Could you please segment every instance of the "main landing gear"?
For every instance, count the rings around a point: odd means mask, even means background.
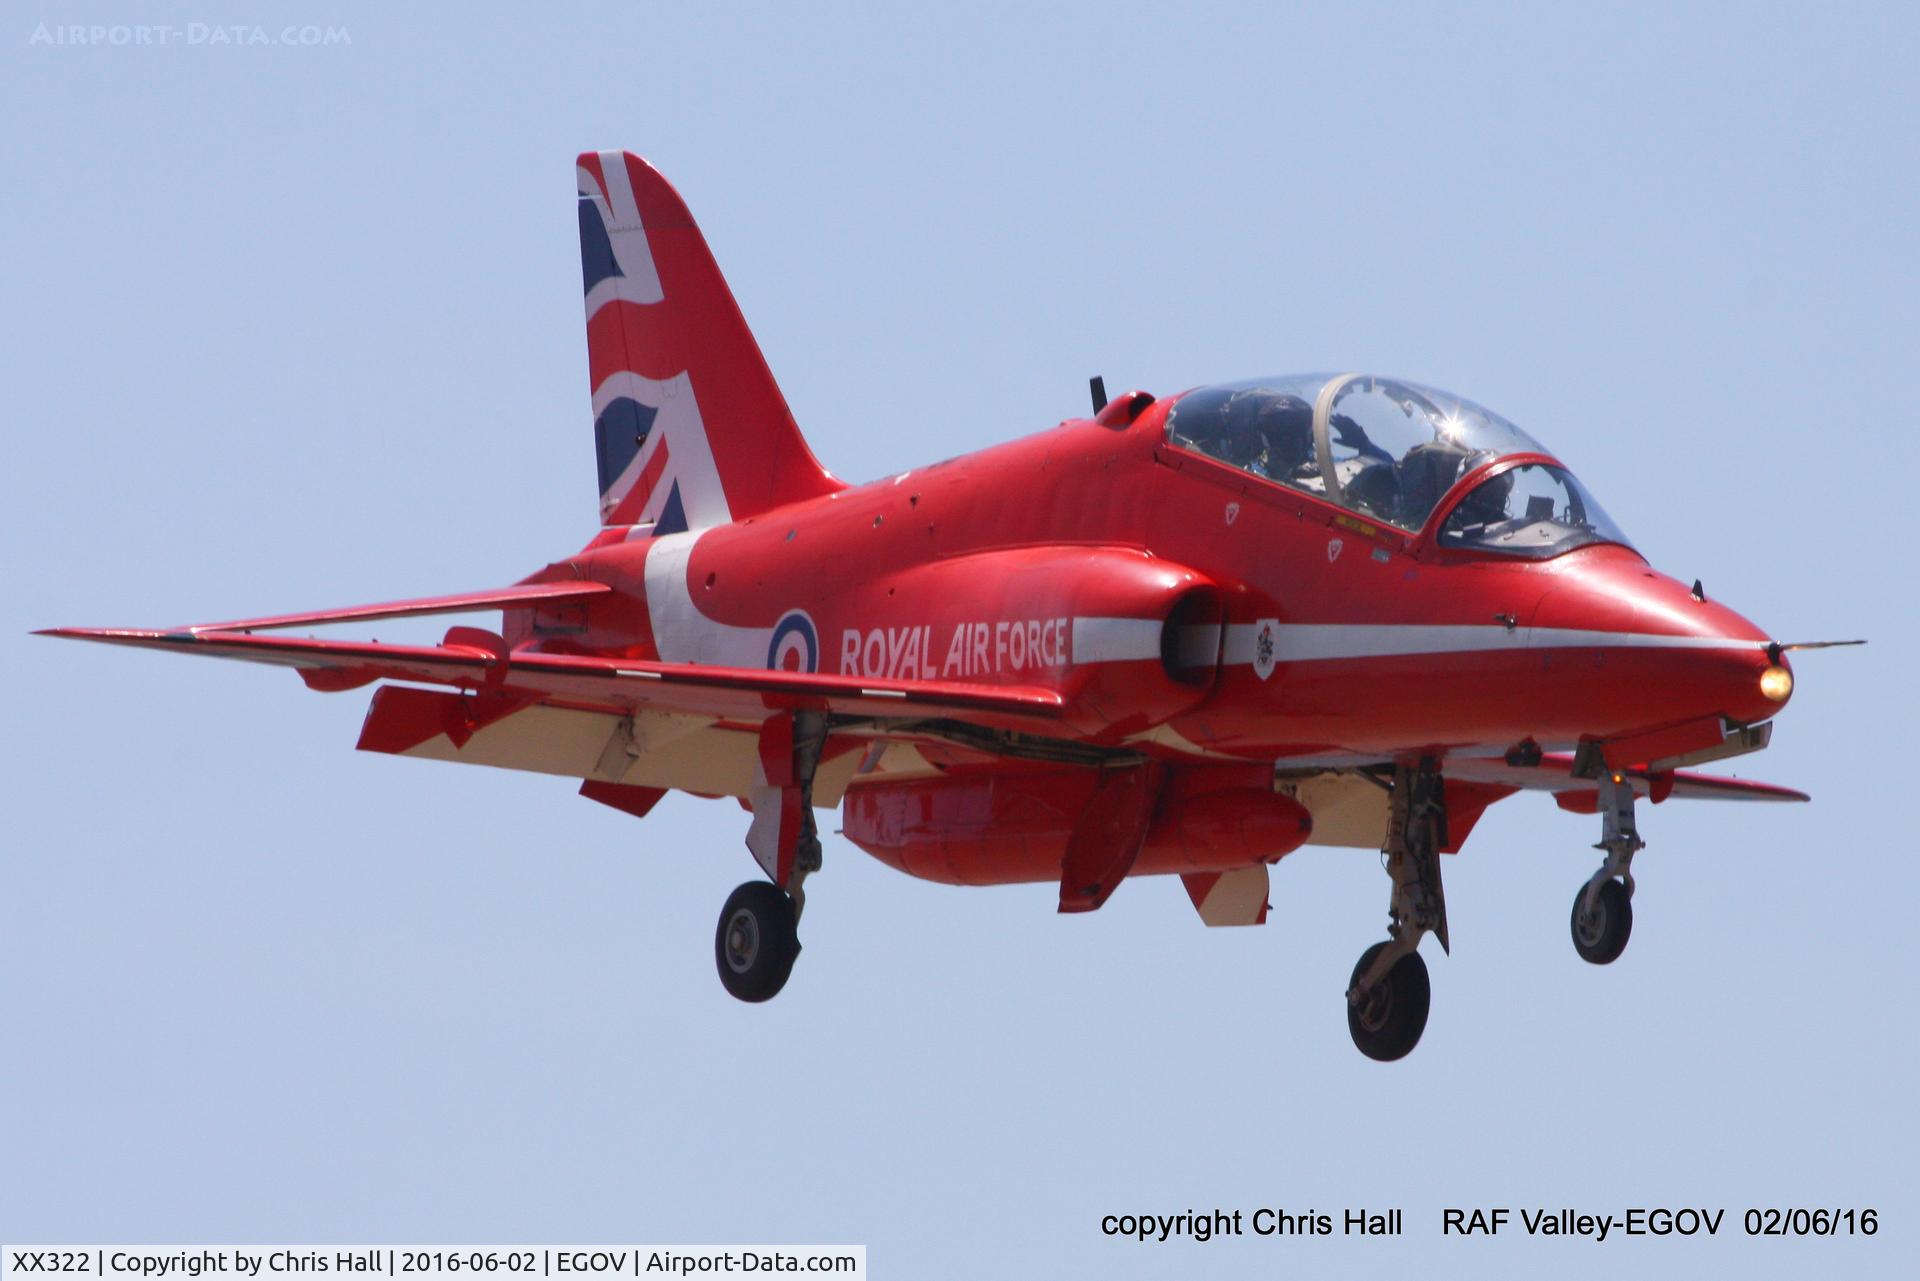
[[[1610,964],[1622,954],[1631,936],[1633,880],[1630,864],[1635,853],[1645,845],[1637,833],[1634,814],[1635,793],[1621,774],[1606,770],[1600,774],[1598,804],[1602,819],[1602,839],[1595,847],[1607,855],[1603,863],[1575,897],[1569,926],[1577,953],[1585,960],[1596,965]]]
[[[782,990],[801,948],[796,934],[798,913],[794,897],[768,881],[744,883],[732,892],[721,912],[715,943],[716,963],[722,983],[730,995],[745,1002],[764,1002]]]
[[[1391,1061],[1404,1057],[1417,1045],[1426,1024],[1431,1000],[1427,967],[1416,949],[1427,932],[1435,933],[1443,950],[1449,950],[1445,903],[1440,868],[1440,849],[1446,839],[1444,786],[1435,761],[1426,757],[1415,767],[1397,766],[1392,783],[1388,833],[1383,855],[1393,885],[1390,909],[1389,941],[1374,944],[1358,960],[1346,995],[1350,1033],[1358,1050],[1374,1060]]]
[[[715,936],[715,963],[723,986],[734,998],[753,1003],[768,1001],[783,989],[801,949],[796,927],[805,903],[804,880],[823,865],[822,850],[812,808],[812,786],[826,735],[826,722],[819,713],[801,712],[773,716],[762,727],[755,781],[749,796],[753,815],[747,838],[748,847],[772,880],[745,883],[735,889],[722,909]]]

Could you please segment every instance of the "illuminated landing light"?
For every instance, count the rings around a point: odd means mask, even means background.
[[[1766,668],[1761,674],[1759,680],[1760,691],[1768,699],[1777,702],[1784,702],[1792,692],[1793,680],[1791,673],[1783,666],[1773,665]]]

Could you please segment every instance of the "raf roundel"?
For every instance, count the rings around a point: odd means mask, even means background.
[[[817,672],[819,651],[816,628],[810,616],[803,610],[792,610],[783,616],[773,629],[768,651],[767,665],[770,669],[813,673]]]

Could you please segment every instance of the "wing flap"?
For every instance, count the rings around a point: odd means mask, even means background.
[[[1250,926],[1264,923],[1269,913],[1269,870],[1266,864],[1256,865],[1223,871],[1183,873],[1181,877],[1189,896],[1204,924],[1211,927]]]

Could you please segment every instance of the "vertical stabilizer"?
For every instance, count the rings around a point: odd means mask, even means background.
[[[647,162],[627,152],[587,152],[577,158],[580,236],[602,525],[646,528],[655,535],[709,527],[843,488],[816,461],[801,434],[697,226],[677,193]]]

